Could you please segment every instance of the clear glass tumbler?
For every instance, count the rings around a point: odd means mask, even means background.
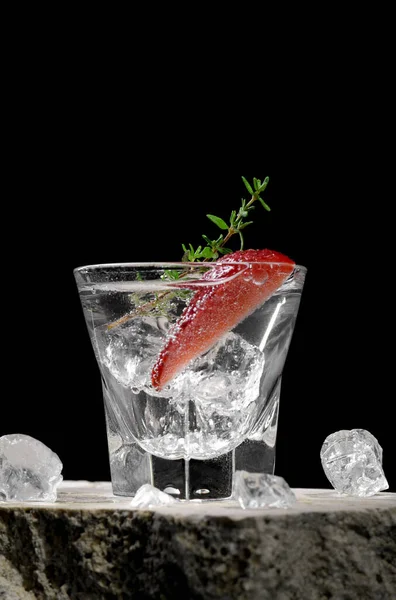
[[[114,495],[133,496],[141,485],[148,483],[181,499],[225,499],[231,497],[235,470],[274,473],[277,428],[282,373],[296,321],[306,273],[304,266],[285,267],[280,263],[228,263],[226,268],[214,263],[176,263],[130,263],[92,265],[75,268],[74,273],[89,334],[102,378],[112,484]],[[272,281],[272,287],[264,301],[239,314],[240,307],[249,295],[265,289]],[[193,329],[185,345],[186,322],[195,318],[194,312],[200,312],[198,328]],[[158,373],[165,373],[164,361],[171,365],[165,382],[158,386]],[[188,319],[182,317],[190,310]]]

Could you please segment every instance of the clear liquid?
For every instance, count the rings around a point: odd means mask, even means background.
[[[270,411],[268,401],[281,374],[293,331],[301,293],[301,286],[287,284],[223,338],[203,356],[196,359],[159,393],[151,386],[150,373],[160,349],[165,342],[168,328],[175,322],[194,292],[187,290],[172,290],[161,288],[161,282],[149,282],[150,289],[147,293],[147,282],[118,282],[114,284],[89,285],[79,289],[88,327],[102,376],[108,429],[113,441],[109,456],[115,455],[123,445],[135,443],[154,456],[173,460],[182,459],[206,460],[225,455],[247,440],[259,440]]]

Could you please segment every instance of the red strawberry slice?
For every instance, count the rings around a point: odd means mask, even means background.
[[[272,295],[292,272],[296,263],[281,253],[266,249],[260,250],[249,249],[228,254],[217,260],[214,267],[205,272],[201,280],[215,281],[214,285],[200,287],[169,332],[166,342],[157,359],[152,371],[152,385],[159,391],[194,359],[211,348],[225,333],[234,327]],[[223,284],[220,279],[225,279]]]

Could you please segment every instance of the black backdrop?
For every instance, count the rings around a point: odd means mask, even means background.
[[[255,48],[259,61],[245,61],[246,52],[233,51],[221,43],[229,28],[202,41],[202,27],[183,35],[178,20],[173,37],[166,26],[149,33],[142,27],[145,37],[124,35],[119,26],[111,29],[66,13],[59,19],[25,19],[9,20],[2,74],[1,280],[2,340],[2,404],[0,435],[18,431],[33,435],[52,447],[63,458],[65,478],[101,479],[109,476],[100,380],[81,311],[72,272],[75,266],[98,262],[175,259],[181,255],[181,242],[199,240],[202,232],[210,230],[205,213],[227,215],[244,191],[239,176],[272,177],[265,197],[274,211],[260,219],[247,235],[249,246],[277,248],[309,268],[297,325],[284,372],[276,470],[294,486],[327,486],[318,457],[325,435],[340,428],[367,427],[380,441],[384,450],[384,466],[392,491],[396,491],[393,406],[394,400],[394,173],[395,105],[386,18],[370,11],[368,25],[362,12],[358,27],[345,13],[326,29],[322,26],[288,28],[264,47],[265,37],[244,47]]]
[[[12,236],[3,240],[3,384],[3,411],[0,423],[0,434],[20,432],[40,439],[58,453],[64,465],[63,475],[67,479],[109,480],[106,437],[100,377],[86,329],[72,270],[84,264],[124,261],[178,260],[182,253],[181,242],[199,244],[203,233],[214,236],[218,231],[205,215],[209,212],[225,218],[247,193],[240,177],[271,177],[264,197],[272,209],[269,214],[257,205],[254,222],[245,232],[246,247],[277,249],[309,268],[296,327],[284,371],[277,445],[276,473],[283,476],[292,487],[330,487],[321,467],[319,452],[326,435],[340,429],[365,428],[377,437],[384,450],[384,469],[392,491],[396,491],[396,475],[394,466],[393,397],[393,306],[390,204],[382,191],[388,179],[385,164],[368,164],[349,160],[349,152],[324,165],[319,148],[296,148],[291,152],[262,152],[247,164],[244,159],[229,166],[217,164],[216,152],[199,163],[186,157],[176,164],[168,154],[166,165],[153,156],[150,168],[142,157],[137,164],[125,147],[117,152],[84,130],[72,145],[64,130],[67,148],[55,141],[34,157],[33,145],[27,154],[20,149],[10,162],[13,188],[3,220],[3,230]]]

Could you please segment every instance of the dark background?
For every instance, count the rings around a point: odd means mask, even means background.
[[[246,247],[275,249],[309,268],[298,318],[284,372],[275,470],[294,487],[330,487],[320,464],[319,451],[327,435],[340,429],[366,428],[377,438],[384,449],[384,469],[392,492],[396,492],[394,413],[394,341],[395,331],[394,274],[395,136],[394,99],[384,45],[348,29],[331,33],[324,45],[299,42],[282,57],[264,53],[263,73],[246,73],[239,62],[212,64],[212,57],[194,59],[187,72],[180,60],[180,48],[164,47],[143,64],[140,53],[122,52],[122,39],[111,52],[102,39],[83,45],[88,33],[52,31],[51,40],[36,35],[26,43],[16,35],[3,67],[2,160],[2,328],[3,384],[0,435],[18,432],[28,434],[50,446],[62,458],[65,479],[109,480],[106,434],[100,379],[73,277],[73,268],[90,263],[181,259],[183,242],[199,245],[202,233],[216,236],[217,230],[205,216],[209,212],[225,218],[247,193],[240,177],[271,177],[264,198],[273,210],[268,214],[258,205],[253,224],[245,231]]]

